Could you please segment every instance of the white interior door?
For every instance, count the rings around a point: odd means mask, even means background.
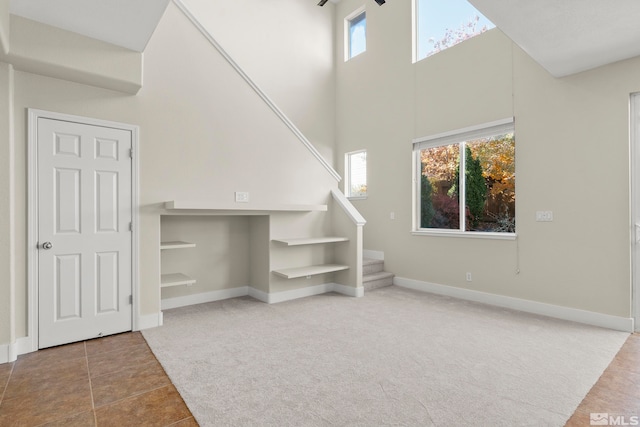
[[[42,348],[132,330],[132,234],[130,228],[132,217],[132,162],[131,157],[132,131],[38,117],[37,127],[38,213],[38,347]]]

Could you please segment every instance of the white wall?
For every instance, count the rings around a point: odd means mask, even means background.
[[[11,188],[9,184],[11,180],[12,142],[11,137],[12,79],[13,70],[11,66],[0,61],[0,183],[5,184],[0,186],[0,279],[0,324],[0,343],[9,343],[12,334],[13,322],[11,315],[12,293],[11,256],[12,246],[11,235],[12,231],[11,212]]]
[[[367,220],[364,248],[385,252],[385,267],[398,276],[630,318],[629,168],[628,107],[630,93],[640,90],[640,59],[637,58],[561,79],[554,79],[497,29],[412,65],[411,60],[411,2],[387,2],[382,8],[367,0],[343,0],[337,7],[336,19],[337,103],[337,155],[365,147],[368,151],[369,183],[367,200],[353,202]],[[517,241],[417,236],[411,235],[412,139],[514,116],[516,133]],[[345,63],[342,59],[343,18],[363,4],[367,7],[367,52]],[[535,223],[535,210],[553,210],[553,223]],[[473,283],[465,282],[465,272],[473,273]],[[390,220],[389,212],[395,211],[396,220]]]
[[[160,213],[163,201],[176,199],[233,201],[234,191],[250,191],[251,202],[310,204],[327,203],[330,189],[337,186],[336,181],[292,134],[196,30],[172,3],[167,10],[144,54],[144,88],[135,96],[24,72],[15,72],[15,180],[16,202],[13,208],[16,219],[16,337],[25,336],[27,328],[26,253],[26,137],[26,108],[34,108],[140,125],[140,209],[141,313],[148,316],[157,313],[160,307],[159,272]],[[264,89],[269,95],[270,87],[280,87],[288,105],[280,106],[284,113],[314,118],[298,125],[301,130],[316,136],[330,153],[333,138],[334,117],[328,113],[333,107],[333,95],[315,99],[315,87],[289,87],[296,95],[286,95],[287,82],[294,79],[292,71],[306,68],[295,55],[280,55],[276,49],[270,57]],[[302,22],[317,18],[308,12],[318,7],[312,4],[300,8],[298,0],[287,0],[281,2],[262,18],[290,14]],[[281,26],[269,25],[267,19],[260,28],[260,37],[289,38],[289,30]],[[333,70],[329,67],[312,73],[331,87]],[[330,43],[314,52],[328,62],[332,61],[333,49]],[[7,274],[1,266],[0,295],[8,294]],[[254,48],[251,42],[237,47],[239,53],[249,56]],[[328,31],[317,27],[313,21],[309,37],[319,37]],[[0,345],[8,336],[8,327],[3,321],[0,325]],[[234,31],[242,29],[228,20],[219,28]],[[0,189],[9,188],[5,175],[0,175]],[[4,242],[7,236],[6,226],[0,229],[0,240]],[[331,11],[320,12],[320,19],[331,19]],[[255,69],[252,77],[260,81],[262,69]],[[5,84],[4,76],[0,74],[0,83]]]

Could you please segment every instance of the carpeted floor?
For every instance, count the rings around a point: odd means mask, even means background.
[[[392,286],[369,292],[362,299],[328,294],[270,305],[246,297],[164,311],[164,327],[146,330],[143,335],[201,426],[239,426],[250,425],[289,426],[398,426],[563,426],[629,335],[624,333],[512,311]]]

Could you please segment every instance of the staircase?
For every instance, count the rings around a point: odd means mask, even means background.
[[[363,286],[365,291],[367,291],[392,285],[394,274],[384,271],[384,261],[370,258],[363,258]]]

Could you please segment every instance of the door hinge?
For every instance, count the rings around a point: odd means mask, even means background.
[[[133,231],[133,224],[131,221],[129,224],[129,231]]]
[[[129,149],[129,157],[133,159],[133,154],[134,156],[133,150],[134,149]]]
[[[129,297],[129,304],[131,304],[132,306],[133,302],[133,297],[131,294]]]

